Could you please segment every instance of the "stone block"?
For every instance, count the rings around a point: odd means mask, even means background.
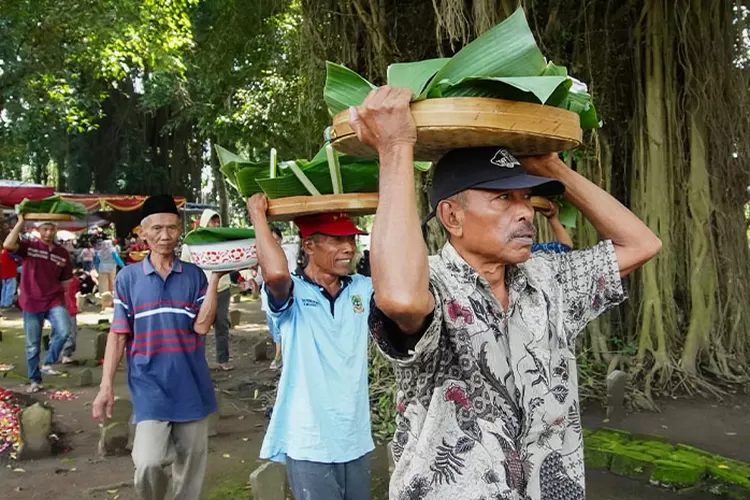
[[[83,310],[87,304],[86,299],[86,297],[80,294],[76,294],[76,304],[79,311],[83,311]]]
[[[112,419],[108,419],[100,428],[100,437],[98,445],[98,451],[101,456],[105,456],[126,455],[131,448],[135,433],[135,425],[131,423],[133,410],[132,403],[127,399],[121,399],[119,398],[115,400],[112,415]]]
[[[108,292],[105,292],[101,294],[101,303],[103,308],[108,307],[112,307],[114,306],[112,293]]]
[[[78,373],[77,378],[77,385],[80,387],[88,387],[93,385],[93,371],[89,368],[84,368]]]
[[[213,437],[218,435],[218,425],[220,417],[222,400],[221,391],[215,390],[215,395],[217,402],[217,411],[208,416],[208,437]]]
[[[249,480],[251,486],[252,496],[253,500],[286,500],[288,491],[286,470],[283,464],[272,462],[268,462],[263,464],[251,473]]]
[[[240,325],[241,319],[241,315],[242,315],[240,310],[233,309],[229,311],[230,325],[231,328],[234,328]]]
[[[95,341],[95,359],[100,360],[104,358],[106,347],[108,332],[101,332],[97,334]]]
[[[239,293],[235,293],[237,294],[232,295],[232,303],[234,303],[236,304],[241,302],[241,296]]]
[[[52,432],[52,424],[53,414],[52,409],[40,403],[35,403],[21,411],[19,421],[22,444],[19,453],[19,459],[36,459],[50,456],[52,452],[52,444],[49,437]]]
[[[621,476],[648,481],[655,467],[653,458],[647,455],[635,452],[620,450],[615,450],[610,466],[610,471],[615,474]]]
[[[124,455],[128,454],[129,432],[129,427],[127,422],[122,422],[112,420],[100,427],[100,437],[98,451],[100,456],[111,456]]]
[[[607,377],[607,418],[615,421],[623,418],[625,414],[625,393],[628,381],[627,374],[619,370],[613,370]]]
[[[264,361],[268,360],[268,345],[267,340],[260,340],[254,344],[253,351],[254,361]]]
[[[664,460],[658,460],[655,464],[655,468],[651,476],[650,481],[671,487],[680,488],[695,486],[704,476],[706,472],[706,467],[680,463]]]

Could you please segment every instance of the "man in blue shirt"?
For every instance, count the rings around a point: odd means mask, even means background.
[[[136,431],[132,455],[135,466],[135,488],[141,499],[148,500],[163,500],[167,493],[168,478],[163,469],[164,465],[172,464],[172,491],[175,499],[199,500],[207,459],[208,435],[207,418],[217,407],[204,349],[204,339],[215,320],[217,305],[217,288],[221,274],[213,272],[208,279],[196,265],[178,260],[174,253],[181,227],[174,200],[168,195],[148,197],[143,206],[142,235],[152,250],[142,262],[126,267],[117,277],[115,284],[115,309],[113,323],[107,340],[100,391],[93,404],[92,412],[95,419],[111,418],[114,403],[113,380],[124,351],[127,355],[128,383],[132,398]]]
[[[366,234],[357,228],[346,214],[326,214],[297,218],[295,222],[301,234],[305,263],[297,272],[290,274],[283,249],[274,239],[266,218],[267,198],[259,193],[248,200],[248,212],[255,229],[259,265],[263,270],[265,283],[262,293],[267,294],[269,314],[280,333],[284,362],[276,402],[260,454],[261,458],[286,463],[289,479],[295,498],[309,500],[366,500],[370,499],[369,454],[374,448],[371,433],[367,375],[368,317],[372,285],[370,278],[349,274],[356,249],[355,235]]]

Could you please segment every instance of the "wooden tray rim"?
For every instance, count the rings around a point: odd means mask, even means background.
[[[43,213],[23,213],[24,220],[29,221],[73,221],[74,219],[73,215],[67,214]]]
[[[378,193],[352,193],[321,195],[313,196],[313,195],[278,198],[269,200],[267,214],[270,220],[288,220],[299,216],[323,213],[342,212],[358,215],[373,214],[377,208],[378,200]],[[314,202],[314,206],[310,206],[310,202]]]

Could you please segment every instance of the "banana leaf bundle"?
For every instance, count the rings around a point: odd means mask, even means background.
[[[54,195],[40,200],[33,200],[25,199],[16,205],[16,212],[23,214],[63,214],[72,216],[78,219],[85,219],[88,213],[85,207],[81,204],[67,201],[63,199],[58,195]]]
[[[266,194],[269,199],[283,198],[296,196],[378,192],[378,161],[359,158],[337,152],[325,145],[311,160],[301,159],[277,163],[273,151],[270,162],[256,162],[245,159],[219,146],[216,146],[221,170],[227,182],[245,198],[261,192]],[[423,171],[429,169],[430,162],[415,162],[415,168]]]
[[[184,243],[190,245],[214,243],[236,240],[256,238],[254,229],[223,227],[202,227],[198,226],[187,234],[184,239]]]
[[[410,88],[414,95],[413,101],[445,97],[486,97],[542,104],[562,108],[578,114],[582,129],[598,128],[600,123],[590,95],[586,91],[585,85],[568,76],[566,68],[547,61],[538,47],[526,19],[523,9],[519,8],[515,13],[464,47],[452,57],[393,64],[388,67],[387,81],[390,86]],[[327,76],[324,97],[331,115],[360,104],[375,86],[352,70],[332,62],[327,62]]]

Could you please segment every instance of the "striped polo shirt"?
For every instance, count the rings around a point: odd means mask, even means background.
[[[171,270],[164,280],[150,263],[150,255],[139,263],[126,267],[118,274],[115,284],[115,310],[111,332],[128,336],[126,347],[128,366],[128,382],[134,409],[134,421],[155,420],[177,422],[193,421],[203,419],[216,410],[216,401],[204,350],[205,337],[194,333],[193,324],[206,293],[207,280],[202,270],[195,265],[175,259]]]

